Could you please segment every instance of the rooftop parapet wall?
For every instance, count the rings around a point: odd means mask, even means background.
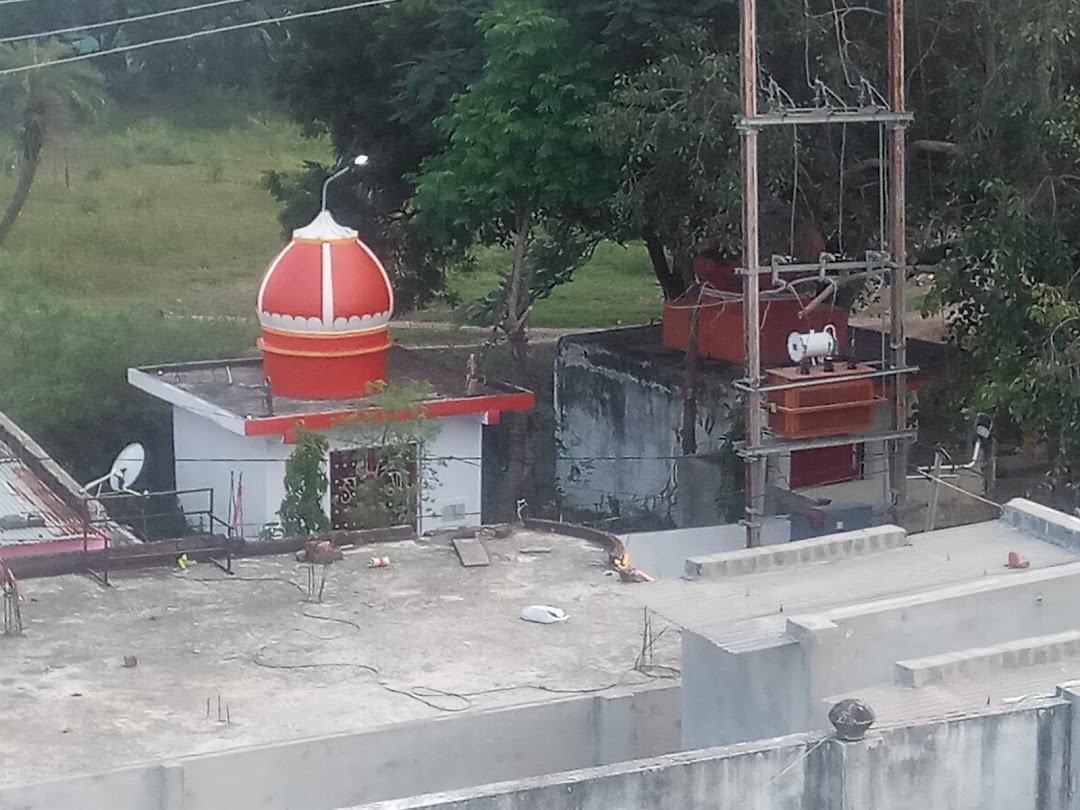
[[[35,784],[0,787],[0,810],[288,810],[333,810],[348,804],[377,801],[654,756],[679,750],[679,686],[666,684],[487,711],[472,712],[323,737],[235,749]]]
[[[973,648],[946,654],[896,662],[895,685],[913,688],[965,678],[985,677],[1004,669],[1016,669],[1057,662],[1070,658],[1080,657],[1080,629],[1067,632],[1036,637],[985,647]]]
[[[611,810],[615,808],[671,808],[701,810],[730,806],[755,810],[794,810],[826,808],[841,810],[908,810],[915,807],[956,810],[1071,810],[1068,780],[1073,754],[1069,739],[1072,709],[1067,696],[1041,702],[1023,710],[981,714],[947,721],[899,727],[871,733],[864,741],[853,743],[798,735],[741,745],[673,755],[645,761],[359,807],[348,810]]]
[[[726,577],[760,573],[789,567],[856,557],[894,549],[908,544],[907,535],[902,528],[890,525],[831,535],[814,539],[795,542],[776,547],[749,549],[691,558],[686,561],[686,574],[690,577]]]
[[[1003,507],[1002,520],[1008,525],[1052,543],[1074,550],[1080,550],[1080,518],[1075,517],[1025,499],[1019,498],[1010,501]]]

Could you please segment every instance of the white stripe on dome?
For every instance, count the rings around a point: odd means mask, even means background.
[[[273,274],[291,246],[292,243],[288,243],[278,254],[271,263],[264,276],[261,282],[257,296],[257,310],[260,314],[264,308],[263,302],[266,289]]]
[[[321,246],[321,283],[322,321],[326,324],[332,324],[334,319],[334,298],[332,252],[330,243],[324,242]]]
[[[328,210],[322,210],[309,225],[293,231],[293,239],[318,240],[325,240],[332,241],[358,238],[358,232],[336,222]]]
[[[358,239],[358,243],[372,261],[379,269],[386,285],[389,295],[389,311],[393,313],[394,307],[394,289],[387,272],[381,261],[367,245],[363,241]]]

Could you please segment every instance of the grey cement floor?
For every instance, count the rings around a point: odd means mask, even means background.
[[[464,569],[448,543],[423,541],[372,547],[352,552],[330,569],[324,604],[307,603],[299,587],[306,582],[306,567],[287,557],[235,561],[236,578],[229,578],[209,563],[184,572],[159,570],[118,574],[109,590],[87,577],[72,576],[23,582],[24,637],[0,640],[0,703],[5,725],[0,737],[0,784],[20,783],[239,746],[315,736],[466,710],[565,697],[559,690],[591,690],[649,680],[632,669],[642,641],[642,609],[629,593],[636,588],[609,575],[605,552],[576,539],[524,532],[505,540],[485,541],[493,562],[489,568]],[[571,614],[568,622],[544,626],[521,621],[521,608],[534,603],[557,605]],[[656,646],[657,663],[678,666],[679,637],[672,631]],[[370,557],[389,555],[390,568],[368,569]],[[439,709],[397,692],[419,691]],[[520,554],[521,548],[552,548],[547,554]],[[135,668],[124,667],[125,655],[138,658]],[[440,695],[438,691],[470,695],[465,698]]]

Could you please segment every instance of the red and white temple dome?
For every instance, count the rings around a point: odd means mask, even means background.
[[[271,263],[264,276],[258,292],[257,307],[262,336],[259,345],[264,357],[264,368],[272,390],[276,395],[304,399],[339,399],[363,396],[373,383],[385,380],[387,353],[390,347],[389,326],[394,301],[392,287],[384,266],[353,229],[338,224],[328,210],[322,210],[309,226],[295,230],[291,241]]]

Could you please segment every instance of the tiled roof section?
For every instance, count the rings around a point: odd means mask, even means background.
[[[0,548],[29,543],[41,542],[82,535],[88,518],[97,511],[79,490],[78,484],[47,455],[44,450],[7,417],[0,412]]]

